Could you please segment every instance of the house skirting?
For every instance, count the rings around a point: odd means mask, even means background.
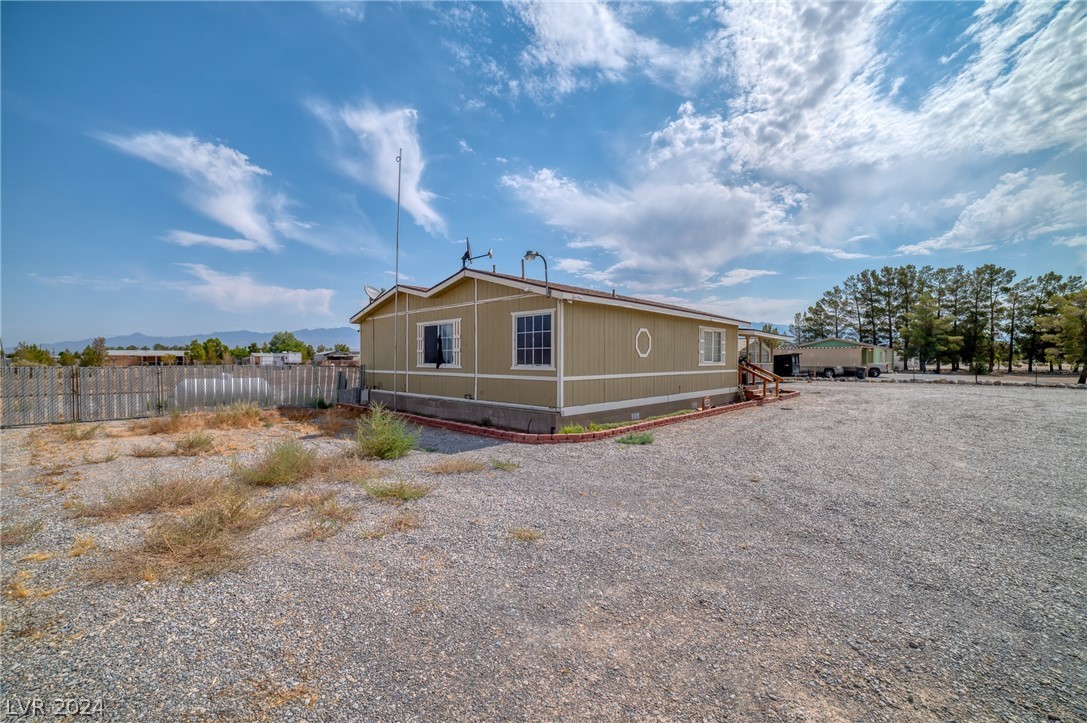
[[[389,390],[369,389],[371,401],[402,412],[490,427],[513,430],[524,433],[549,434],[566,424],[584,424],[639,420],[683,410],[723,406],[737,402],[740,391],[734,387],[681,394],[586,405],[557,409],[479,400],[460,399],[401,392],[396,395],[395,406],[393,393]]]

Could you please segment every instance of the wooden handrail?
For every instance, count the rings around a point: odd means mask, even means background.
[[[742,361],[739,364],[741,371],[745,372],[762,381],[762,395],[765,400],[767,393],[767,382],[774,382],[775,397],[779,397],[780,393],[780,382],[784,380],[782,377],[749,364]]]

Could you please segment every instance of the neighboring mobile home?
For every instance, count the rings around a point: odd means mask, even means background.
[[[838,376],[866,376],[877,377],[892,370],[894,359],[893,349],[849,339],[835,338],[826,338],[802,344],[795,347],[776,351],[775,354],[800,353],[800,367],[804,372],[831,378]]]
[[[737,331],[746,322],[716,314],[610,293],[465,268],[430,289],[405,285],[385,291],[350,320],[360,327],[361,360],[371,400],[406,411],[533,432],[545,432],[562,424],[630,420],[683,409],[734,402],[737,397]]]

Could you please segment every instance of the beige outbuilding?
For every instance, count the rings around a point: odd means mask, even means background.
[[[463,269],[429,289],[404,285],[382,292],[350,320],[359,325],[361,358],[371,400],[405,411],[525,431],[544,432],[567,423],[626,421],[679,410],[732,402],[738,396],[738,329],[747,322],[718,314],[610,293],[497,273]]]

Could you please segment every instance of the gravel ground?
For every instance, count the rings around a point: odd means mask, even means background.
[[[249,539],[253,558],[245,569],[187,583],[91,584],[85,574],[111,550],[138,541],[151,516],[94,524],[72,519],[61,505],[74,494],[89,501],[115,485],[165,474],[169,466],[216,477],[276,439],[303,436],[328,455],[347,445],[286,425],[254,430],[227,455],[201,459],[135,459],[124,455],[132,439],[104,440],[78,454],[65,475],[37,482],[58,456],[28,429],[2,431],[4,514],[41,515],[46,525],[33,539],[3,551],[4,578],[26,569],[39,589],[60,588],[47,598],[5,599],[1,693],[9,708],[33,697],[101,699],[106,720],[236,720],[660,718],[726,720],[1087,720],[1087,494],[1087,393],[1064,389],[815,383],[790,402],[660,428],[652,446],[625,446],[610,440],[578,445],[520,446],[429,429],[422,432],[423,451],[382,466],[387,477],[436,484],[431,495],[410,504],[423,523],[419,529],[370,540],[361,535],[391,511],[353,484],[330,484],[360,518],[327,542],[298,539],[299,512],[281,511]],[[434,476],[423,469],[451,455],[518,462],[518,469]],[[92,535],[100,548],[76,558],[65,555],[77,535]],[[534,543],[510,538],[516,526],[542,532]],[[59,553],[43,563],[21,561],[35,550]]]

